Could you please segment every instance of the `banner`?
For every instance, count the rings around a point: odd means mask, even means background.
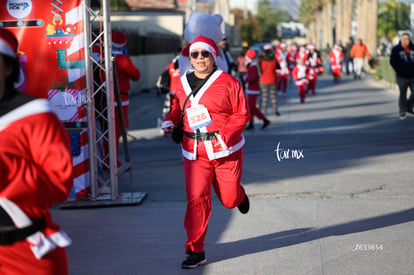
[[[88,187],[90,187],[88,138],[86,129],[87,123],[87,107],[88,99],[86,91],[85,76],[84,38],[83,23],[83,8],[80,0],[65,1],[61,0],[0,0],[0,26],[11,30],[16,36],[19,42],[18,52],[21,69],[22,80],[16,88],[20,91],[36,97],[49,99],[57,114],[67,128],[71,135],[74,167],[74,183],[76,196],[81,197],[88,195]]]

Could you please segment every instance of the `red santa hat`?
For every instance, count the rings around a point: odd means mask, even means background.
[[[18,41],[17,40],[13,33],[8,30],[4,28],[0,28],[0,54],[14,58],[17,58]]]
[[[248,63],[250,63],[254,60],[256,55],[256,51],[252,49],[250,49],[246,52],[245,57]]]
[[[273,49],[272,44],[266,44],[263,46],[263,50],[272,50]]]
[[[199,35],[193,42],[185,47],[182,52],[182,55],[187,56],[195,49],[200,48],[206,50],[210,52],[215,61],[218,55],[218,49],[216,44],[213,40],[208,38],[201,35]]]
[[[119,31],[115,31],[113,32],[112,33],[112,46],[119,49],[125,47],[127,42],[126,36],[123,32]]]

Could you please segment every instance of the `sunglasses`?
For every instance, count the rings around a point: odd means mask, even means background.
[[[193,59],[194,59],[198,58],[201,53],[201,55],[202,57],[207,58],[210,56],[210,52],[208,51],[203,51],[199,52],[191,52],[191,54],[190,54]]]

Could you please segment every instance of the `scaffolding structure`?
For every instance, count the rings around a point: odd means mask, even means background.
[[[115,128],[115,102],[118,101],[118,106],[121,106],[119,90],[116,89],[117,81],[113,62],[110,13],[110,0],[101,0],[99,8],[91,6],[91,0],[83,0],[84,14],[84,44],[85,54],[86,88],[88,95],[88,105],[87,109],[90,174],[91,193],[89,198],[80,200],[69,201],[61,206],[64,208],[75,208],[125,205],[138,204],[145,198],[146,194],[142,192],[119,193],[118,186],[118,176],[125,172],[130,172],[130,180],[132,185],[132,167],[122,108],[118,108],[123,132],[123,141],[126,162],[118,168]],[[100,59],[93,58],[93,47],[99,47]],[[95,102],[97,98],[105,100],[104,108],[99,108]]]

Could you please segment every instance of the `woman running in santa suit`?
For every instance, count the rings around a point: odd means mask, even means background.
[[[322,73],[323,72],[322,61],[319,53],[316,49],[315,45],[313,44],[309,44],[308,43],[307,48],[309,52],[308,55],[307,60],[306,62],[309,68],[308,81],[309,81],[307,89],[307,91],[311,91],[314,96],[316,93],[316,86],[318,75]]]
[[[211,213],[211,186],[213,186],[216,194],[225,207],[230,208],[238,207],[240,212],[247,213],[249,209],[249,200],[241,183],[242,162],[243,156],[242,148],[245,142],[242,133],[249,119],[249,111],[243,89],[239,81],[227,73],[215,68],[218,54],[217,44],[212,40],[203,36],[199,36],[181,52],[185,56],[190,56],[190,61],[194,69],[188,71],[182,76],[177,88],[176,95],[172,109],[163,122],[162,128],[171,130],[180,123],[182,110],[185,103],[183,122],[184,135],[182,141],[182,152],[184,159],[184,171],[187,196],[187,208],[184,223],[187,233],[187,240],[185,244],[185,251],[188,255],[187,259],[181,263],[181,268],[193,268],[206,263],[204,248],[204,242]]]
[[[333,81],[337,84],[340,80],[342,67],[342,63],[344,59],[344,54],[342,50],[342,47],[338,45],[334,45],[334,48],[330,51],[329,56],[329,57],[331,64],[331,70],[333,77]]]
[[[296,79],[295,83],[297,87],[300,100],[301,103],[305,103],[306,94],[308,82],[309,68],[306,64],[304,59],[300,58],[298,59],[297,60],[297,64],[293,70],[292,72],[292,76]]]

